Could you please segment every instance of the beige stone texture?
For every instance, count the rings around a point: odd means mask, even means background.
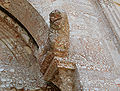
[[[46,52],[44,51],[46,51],[48,47],[47,48],[48,44],[48,30],[49,30],[48,26],[42,17],[29,3],[29,2],[26,1],[28,0],[1,0],[0,2],[0,6],[5,9],[19,21],[28,31],[32,36],[36,42],[39,48],[39,50],[35,50],[38,52],[36,54],[38,59],[40,60],[38,61],[42,61],[44,57],[43,57]]]
[[[69,27],[67,14],[64,12],[62,12],[58,10],[55,10],[51,12],[49,16],[50,16],[50,31],[49,35],[50,41],[51,50],[52,50],[55,56],[63,58],[67,58],[68,56],[69,42]]]
[[[119,87],[116,85],[115,80],[119,78],[120,73],[119,70],[120,59],[119,46],[120,48],[119,39],[119,33],[120,35],[119,28],[119,12],[114,5],[112,0],[28,0],[43,17],[48,24],[49,26],[49,16],[50,12],[56,9],[65,11],[67,13],[70,27],[70,40],[69,57],[69,61],[74,62],[75,62],[77,66],[77,70],[76,74],[77,79],[76,84],[78,84],[78,91],[80,90],[79,84],[81,84],[82,85],[84,90],[88,90],[93,91],[91,90],[102,91],[108,90],[113,91],[119,91]]]
[[[11,74],[15,75],[19,77],[22,76],[22,78],[27,77],[26,74],[31,74],[30,76],[37,78],[37,77],[41,78],[42,74],[40,74],[40,69],[44,76],[44,80],[52,82],[63,91],[79,91],[82,89],[86,91],[120,91],[120,30],[120,4],[119,0],[0,0],[0,6],[4,8],[22,23],[23,25],[32,36],[37,44],[35,45],[33,42],[29,43],[30,38],[26,32],[20,32],[25,30],[20,26],[15,24],[12,19],[2,12],[0,12],[0,41],[1,39],[0,46],[0,68],[0,73],[1,71],[0,78],[0,86],[1,86],[0,90],[6,91],[8,89],[2,89],[6,86],[10,87],[8,82],[11,82],[11,80],[6,78],[8,75],[11,76]],[[51,24],[49,15],[52,11],[57,9],[66,13],[68,18],[67,22],[61,21],[61,16],[59,21],[55,21]],[[58,32],[60,36],[56,37],[56,42],[51,39],[48,42],[48,37],[51,38],[57,34],[52,34],[52,37],[47,35],[53,31],[60,30],[62,23],[67,23],[67,27],[69,25],[65,30],[68,34]],[[27,84],[28,88],[36,87],[36,83],[41,83],[40,80],[36,80],[39,81],[31,85],[30,80],[24,79]],[[16,30],[20,34],[20,38],[17,39],[17,33],[15,33],[11,30]],[[19,47],[23,47],[16,50],[12,48],[18,47],[13,43],[18,43]],[[65,49],[63,45],[65,45],[66,41],[70,45]],[[68,51],[66,52],[61,52],[62,48]],[[22,68],[18,69],[16,68],[23,65],[24,69]],[[55,89],[48,86],[47,90]],[[18,66],[14,65],[14,61],[18,63]],[[41,70],[38,64],[40,64],[42,69]],[[19,73],[14,73],[18,71],[22,71]],[[14,81],[20,81],[18,78]],[[26,72],[25,76],[24,74],[23,70]],[[39,50],[36,46],[39,45]],[[16,90],[14,87],[12,91]],[[58,45],[62,43],[62,46]],[[22,60],[23,57],[26,60]],[[18,29],[15,28],[17,25]],[[9,69],[14,68],[16,69]],[[62,27],[65,28],[65,26]]]
[[[40,42],[45,42],[45,40],[42,40],[42,36],[40,35],[44,35],[44,37],[47,36],[48,27],[44,20],[34,8],[25,0],[1,0],[0,3],[1,7],[5,8],[5,9],[21,22],[34,38],[39,46],[41,46],[42,43]]]
[[[75,91],[75,77],[74,79],[75,75],[74,76],[75,72],[76,67],[75,63],[71,62],[66,61],[68,62],[64,61],[66,60],[60,60],[61,58],[60,59],[56,57],[52,60],[52,61],[49,67],[44,75],[44,79],[47,81],[51,81],[52,82],[62,90],[60,91]]]
[[[34,55],[37,49],[38,51],[38,48],[35,42],[26,30],[20,25],[12,18],[2,11],[0,9],[0,91],[8,91],[11,89],[7,90],[7,88],[11,88],[13,87],[17,89],[25,88],[26,89],[34,89],[39,88],[44,85],[44,79],[42,78],[42,74],[40,71],[40,66],[38,61],[35,55]],[[15,89],[11,90],[14,91]],[[23,35],[24,33],[24,37]],[[17,91],[19,91],[18,89]]]

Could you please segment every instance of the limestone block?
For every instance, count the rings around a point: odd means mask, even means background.
[[[51,12],[49,16],[50,16],[50,28],[51,28],[49,36],[50,38],[50,45],[53,50],[55,56],[63,57],[67,57],[68,55],[69,41],[69,27],[67,15],[65,12],[61,12],[57,10],[53,10],[55,11]]]
[[[61,89],[61,91],[67,90],[72,91],[74,91],[75,87],[74,80],[75,71],[76,67],[75,63],[70,62],[63,60],[59,60],[62,58],[58,59],[60,58],[54,58],[51,63],[49,67],[44,75],[44,79],[47,81],[51,81],[52,82]]]

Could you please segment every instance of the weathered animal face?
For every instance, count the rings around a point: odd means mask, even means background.
[[[61,23],[62,19],[62,16],[60,11],[56,10],[55,10],[51,12],[49,16],[50,16],[50,27],[56,30],[60,30],[61,28],[62,21]]]

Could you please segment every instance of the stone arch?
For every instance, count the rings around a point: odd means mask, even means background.
[[[0,78],[1,76],[0,82],[0,90],[5,90],[3,89],[5,86],[5,89],[7,85],[2,83],[6,82],[9,78],[9,80],[15,80],[19,79],[20,76],[22,81],[23,79],[23,78],[27,76],[26,72],[30,73],[31,72],[33,73],[28,75],[31,77],[27,77],[33,80],[32,78],[34,78],[39,79],[34,83],[36,84],[38,83],[39,85],[36,86],[38,86],[41,84],[44,84],[44,79],[43,81],[42,75],[40,71],[39,63],[42,63],[38,60],[42,60],[43,56],[46,52],[47,51],[46,48],[48,45],[48,31],[49,29],[47,25],[42,17],[27,1],[28,0],[6,0],[8,1],[2,0],[4,1],[0,1],[0,44],[4,46],[4,48],[0,47],[0,64],[4,66],[8,67],[9,70],[6,70],[6,68],[0,68]],[[17,81],[15,81],[15,85],[14,82],[12,84],[10,83],[9,85],[14,85],[12,86],[8,86],[9,87],[13,87],[17,88],[22,89],[25,87],[23,86],[19,86]],[[25,86],[29,86],[30,85],[30,81],[29,83]],[[8,53],[8,54],[2,52],[4,51]],[[40,51],[39,53],[38,51],[38,47]],[[20,74],[22,74],[23,75],[22,78]],[[6,78],[2,77],[2,76],[6,76]],[[21,71],[19,75],[19,72],[16,71]],[[4,75],[5,73],[6,72],[7,72],[6,75]],[[17,47],[21,47],[22,48],[17,48]],[[16,75],[18,76],[15,77],[15,74]],[[2,89],[1,87],[2,85],[3,87]],[[13,73],[14,76],[12,76]],[[7,90],[9,91],[11,89]],[[39,56],[36,55],[38,54]],[[37,54],[36,52],[37,50]],[[18,88],[17,86],[18,84]]]
[[[32,5],[29,4],[27,0],[6,0],[8,1],[3,0],[1,1],[0,2],[0,6],[3,8],[16,18],[28,31],[32,36],[38,45],[40,49],[41,48],[44,49],[44,46],[47,45],[48,35],[48,31],[49,29],[46,23],[42,17],[32,6]]]
[[[88,88],[90,89],[94,89],[90,87],[95,84],[90,83],[92,84],[89,86],[85,86],[84,84],[88,85],[87,79],[86,81],[84,80],[88,77],[90,77],[91,82],[95,80],[96,78],[99,79],[102,77],[101,70],[103,73],[103,71],[107,73],[108,72],[112,75],[111,70],[114,72],[116,71],[111,69],[115,69],[113,68],[115,67],[111,64],[114,64],[114,62],[118,62],[116,63],[117,65],[119,61],[115,61],[120,59],[116,56],[116,54],[119,55],[117,52],[117,50],[114,46],[114,41],[110,39],[110,38],[114,37],[114,34],[117,37],[117,41],[119,42],[119,32],[116,30],[119,30],[117,22],[118,24],[119,20],[117,17],[119,16],[119,15],[115,8],[113,3],[109,3],[113,0],[71,0],[70,4],[69,1],[70,0],[61,1],[61,4],[59,0],[52,0],[51,2],[48,0],[46,0],[46,4],[43,4],[44,0],[39,0],[39,5],[32,0],[27,0],[34,3],[33,6],[37,8],[35,9],[38,9],[38,11],[43,13],[44,12],[43,16],[45,17],[46,21],[48,20],[48,16],[45,14],[49,14],[50,10],[58,8],[66,8],[66,9],[70,15],[70,19],[71,21],[74,20],[76,21],[77,19],[80,21],[76,22],[72,22],[76,25],[71,26],[72,29],[71,29],[73,33],[77,33],[71,35],[71,42],[75,41],[77,42],[74,42],[75,45],[72,45],[71,48],[71,57],[71,61],[79,60],[75,62],[79,65],[77,65],[77,68],[79,68],[78,73],[82,76],[78,76],[80,81],[78,81],[82,83],[84,89]],[[100,54],[96,56],[96,51],[99,51],[98,48],[103,50],[101,54],[98,52],[97,55],[98,53]],[[86,59],[88,59],[88,61],[83,59],[84,56],[82,57],[78,56],[82,53],[83,54],[81,55],[86,55]],[[90,44],[89,49],[87,49],[87,47],[84,49],[83,50],[85,44]],[[88,37],[88,35],[94,35],[98,35],[98,36],[93,38],[93,36]],[[102,84],[101,88],[105,87],[106,89],[106,84]],[[94,78],[93,80],[94,74],[99,74]],[[100,47],[95,45],[99,43],[100,45]],[[112,44],[113,48],[113,50],[111,50],[111,44]],[[99,67],[99,61],[101,61],[102,65],[101,63]],[[107,48],[109,47],[105,45],[109,45],[110,47],[110,49]],[[83,43],[89,41],[91,42],[89,43]],[[94,64],[94,65],[89,66],[89,64]],[[106,36],[103,36],[103,34],[104,32]],[[113,61],[112,56],[114,56],[114,60]],[[77,23],[79,22],[83,23],[81,24]],[[75,46],[80,44],[80,48],[79,46]],[[75,50],[74,48],[73,50],[74,46],[76,47]],[[112,4],[112,8],[111,6],[108,6]],[[109,39],[111,40],[109,42],[108,38]],[[117,71],[119,70],[116,67]],[[109,81],[112,81],[110,78]],[[101,37],[99,38],[97,38],[99,36]],[[98,86],[94,86],[95,88]],[[100,22],[103,21],[104,23]],[[92,38],[91,39],[91,40],[88,39]],[[113,41],[113,44],[111,42]],[[110,50],[111,51],[111,55],[110,52]],[[116,53],[115,55],[114,53],[114,52]],[[105,65],[103,64],[104,62],[105,64]],[[40,8],[42,7],[43,9]],[[115,12],[110,12],[113,11]],[[80,30],[78,31],[75,30]],[[78,33],[78,32],[79,32],[79,36]],[[106,40],[105,42],[103,41]],[[87,75],[85,74],[88,73]],[[90,75],[92,74],[93,76]],[[108,83],[110,82],[105,82]],[[104,15],[104,19],[103,17]],[[93,48],[94,46],[94,50]],[[78,50],[79,48],[79,52]],[[100,66],[100,70],[99,68]]]

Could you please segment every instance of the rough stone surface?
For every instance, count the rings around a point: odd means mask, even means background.
[[[52,82],[57,86],[63,91],[69,90],[67,91],[73,91],[75,86],[73,85],[75,85],[73,80],[74,80],[75,65],[74,63],[70,63],[68,60],[68,55],[69,51],[68,53],[69,45],[69,27],[67,14],[64,12],[62,12],[58,10],[55,10],[53,11],[49,14],[50,18],[50,31],[49,35],[50,41],[50,48],[51,48],[50,50],[54,55],[53,59],[50,61],[52,61],[49,66],[47,70],[44,75],[44,79],[47,81],[51,81]],[[45,64],[44,66],[46,66]]]
[[[37,57],[41,62],[44,58],[44,55],[48,45],[48,30],[49,30],[48,26],[40,14],[26,1],[28,0],[1,0],[0,2],[0,6],[7,10],[10,13],[22,23],[23,25],[28,31],[32,36],[37,43],[39,47],[39,50],[37,50],[37,54],[35,54],[39,57]]]
[[[42,16],[50,27],[53,29],[57,30],[61,29],[61,22],[57,22],[53,19],[51,19],[52,23],[52,25],[50,25],[49,20],[49,14],[54,10],[58,9],[58,10],[66,12],[68,16],[68,19],[70,27],[69,41],[70,44],[68,53],[69,53],[67,61],[66,59],[62,60],[65,61],[75,62],[76,64],[75,77],[76,81],[75,85],[76,91],[81,91],[81,89],[91,91],[95,90],[96,91],[107,91],[105,90],[114,91],[119,91],[120,89],[120,34],[120,21],[119,19],[120,15],[120,11],[119,7],[120,5],[118,0],[63,0],[26,0],[29,1],[23,0],[1,0],[0,5],[10,12],[11,13],[24,25],[34,38],[38,44],[39,45],[39,49],[38,58],[42,60],[44,59],[48,61],[48,62],[43,61],[42,64],[47,64],[44,68],[43,73],[45,72],[44,76],[52,77],[53,74],[55,70],[56,66],[56,62],[53,61],[53,63],[45,58],[46,51],[44,50],[46,45],[48,45],[47,41],[48,37],[48,33],[47,30],[49,30],[46,24],[42,18],[40,17]],[[6,47],[1,45],[0,49],[2,53],[0,53],[1,57],[0,58],[6,59],[6,56],[8,56],[8,54],[12,55],[10,51],[10,54],[8,48],[3,48],[1,47]],[[7,34],[2,33],[0,37],[4,39],[10,44],[11,40],[15,41],[15,37],[11,39],[4,37],[9,34],[10,28],[8,28]],[[31,49],[35,49],[30,47],[22,45],[24,49],[25,53],[24,54],[28,56],[32,53]],[[59,72],[60,76],[65,79],[60,80],[64,82],[69,76],[64,75],[61,73],[65,73],[68,72],[60,68]],[[4,87],[10,85],[5,82],[9,80],[8,79],[4,79],[4,77],[0,76],[1,77],[2,77],[0,84],[0,85]],[[1,67],[0,72],[6,72],[9,71],[12,73],[16,71],[15,69],[10,69],[6,71],[3,71],[7,68],[2,68]],[[21,36],[25,39],[26,39],[26,43],[28,42],[29,38],[29,37],[23,34],[22,32]],[[33,7],[39,12],[37,13],[32,13],[34,12],[33,8],[29,7],[30,4],[28,2],[30,2]],[[1,27],[1,31],[5,30],[4,26],[1,26],[4,22],[1,22],[0,28]],[[23,66],[27,67],[26,65],[29,65],[27,61]],[[24,44],[21,38],[19,42],[19,43]],[[61,18],[61,14],[60,16],[58,11],[58,18],[62,19]],[[58,45],[55,41],[57,47],[55,46],[52,48],[58,48]],[[57,57],[59,56],[58,53],[56,58],[59,60],[61,59]],[[10,63],[6,61],[3,61],[5,64]],[[12,46],[11,46],[7,44],[10,50]],[[4,50],[9,52],[4,54]],[[1,44],[5,44],[3,40]],[[9,56],[9,60],[13,59]],[[6,85],[2,85],[3,83],[4,81]],[[62,63],[62,65],[60,64],[61,67],[65,63]],[[17,13],[16,10],[20,10]],[[2,16],[4,16],[4,14],[0,14]],[[67,64],[66,68],[69,67]],[[32,67],[34,68],[32,69],[38,69],[36,68]],[[46,75],[48,72],[50,74]],[[10,61],[13,62],[17,62],[15,61]],[[7,28],[7,24],[5,27]],[[22,55],[24,56],[22,51]],[[48,54],[48,58],[50,57]],[[63,85],[61,86],[65,86],[67,85]],[[13,63],[12,66],[14,66]],[[15,89],[12,90],[15,91]],[[40,14],[41,16],[38,15]],[[38,17],[40,18],[35,18]],[[42,31],[45,30],[47,31]],[[3,90],[2,88],[0,89]]]
[[[85,90],[95,90],[102,91],[108,90],[113,91],[119,91],[119,86],[115,83],[117,78],[118,79],[120,74],[119,69],[120,59],[119,46],[119,18],[115,18],[119,16],[117,9],[115,8],[113,3],[112,0],[28,0],[44,18],[49,25],[49,17],[50,12],[56,9],[65,11],[67,13],[70,27],[70,40],[69,57],[69,61],[76,62],[77,66],[77,73],[76,71],[77,76],[77,80],[76,84],[81,84]],[[78,86],[78,91],[81,89]]]
[[[74,79],[75,75],[75,73],[74,75],[76,67],[75,63],[71,62],[66,61],[68,62],[64,61],[66,60],[59,60],[59,58],[55,57],[52,61],[49,67],[44,75],[44,79],[47,81],[51,81],[52,82],[58,87],[62,90],[60,91],[75,91],[75,77]]]
[[[50,30],[49,34],[50,44],[49,42],[50,46],[50,49],[43,63],[42,64],[41,71],[45,73],[43,73],[44,75],[44,79],[47,81],[55,82],[53,83],[58,86],[61,90],[66,90],[64,89],[68,90],[67,89],[71,91],[73,88],[74,83],[73,83],[72,79],[73,81],[73,74],[67,74],[68,70],[71,71],[72,68],[72,66],[75,71],[75,67],[67,61],[68,59],[69,40],[69,27],[67,15],[65,12],[60,12],[59,10],[55,10],[51,12],[49,16],[50,16]],[[61,74],[56,74],[56,70],[59,73]],[[68,79],[66,77],[69,76],[70,79]],[[64,77],[65,77],[67,79],[65,80],[64,81]],[[58,78],[54,76],[58,75]],[[64,69],[66,68],[66,70],[62,70]],[[66,81],[67,80],[69,80],[71,81]],[[63,76],[64,74],[64,76],[63,78],[62,74]],[[52,79],[54,80],[51,80]],[[60,81],[62,82],[59,82]]]
[[[21,88],[30,89],[34,89],[39,88],[44,85],[44,81],[42,77],[43,77],[41,72],[40,71],[40,67],[38,63],[39,63],[37,59],[34,54],[35,54],[36,50],[38,50],[37,46],[29,35],[24,28],[23,28],[16,22],[10,17],[6,14],[0,10],[0,91],[7,91],[3,88],[10,88],[14,87],[17,89],[23,89]]]
[[[65,12],[61,12],[57,10],[55,10],[51,12],[49,16],[50,16],[50,31],[49,35],[50,41],[51,51],[53,51],[54,55],[58,57],[65,58],[69,57],[68,56],[69,41],[69,27],[67,15]]]

